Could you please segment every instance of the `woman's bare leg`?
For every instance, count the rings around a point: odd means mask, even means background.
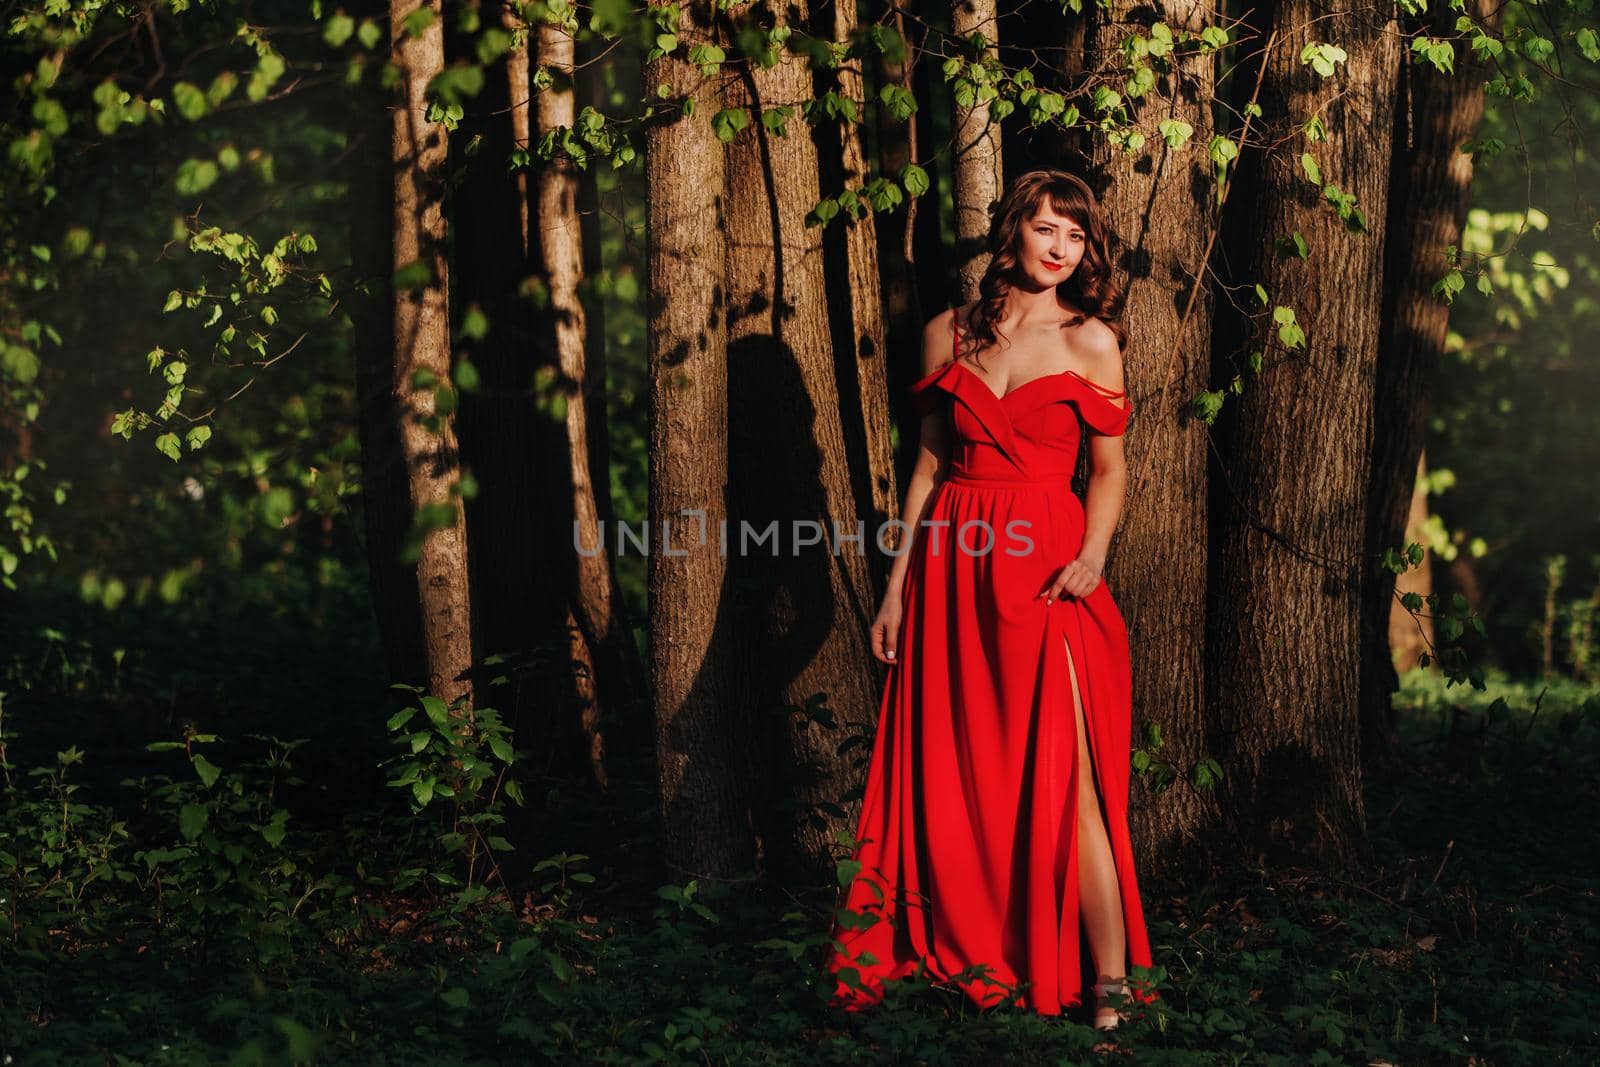
[[[1096,969],[1098,983],[1126,978],[1126,936],[1117,874],[1100,807],[1100,802],[1089,750],[1082,702],[1069,647],[1068,658],[1077,735],[1078,780],[1077,825],[1079,886],[1082,915]]]

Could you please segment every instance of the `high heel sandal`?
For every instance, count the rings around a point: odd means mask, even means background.
[[[1094,1027],[1098,1030],[1114,1030],[1130,1017],[1128,1012],[1107,1002],[1110,996],[1119,994],[1124,1005],[1128,1004],[1131,994],[1125,978],[1095,983],[1093,987],[1097,999],[1094,1014]]]

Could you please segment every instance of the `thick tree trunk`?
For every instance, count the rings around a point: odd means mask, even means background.
[[[420,686],[427,681],[415,565],[401,559],[411,520],[409,481],[400,435],[405,409],[395,388],[394,299],[390,286],[394,259],[392,242],[394,175],[388,94],[379,88],[377,71],[368,71],[355,92],[348,112],[348,135],[355,149],[347,156],[345,172],[351,203],[361,206],[348,216],[354,283],[350,288],[359,413],[362,529],[375,614],[384,654],[388,679]]]
[[[1306,336],[1303,349],[1285,349],[1272,316],[1263,313],[1246,325],[1244,352],[1265,352],[1263,369],[1227,408],[1232,438],[1224,452],[1228,495],[1220,518],[1210,610],[1210,691],[1220,734],[1224,812],[1247,855],[1340,862],[1365,848],[1359,752],[1359,654],[1360,594],[1375,372],[1380,335],[1381,268],[1398,39],[1392,18],[1373,12],[1332,14],[1313,0],[1291,0],[1257,12],[1278,34],[1262,81],[1262,143],[1272,146],[1268,155],[1247,147],[1243,155],[1251,186],[1232,201],[1255,224],[1234,258],[1245,274],[1234,281],[1264,285],[1271,305],[1292,308]],[[1299,172],[1301,152],[1316,156],[1324,181],[1355,197],[1368,232],[1353,234]],[[1350,56],[1332,77],[1322,78],[1299,57],[1313,41],[1334,42]],[[1298,231],[1310,247],[1306,259],[1282,253],[1277,242]],[[1302,123],[1317,114],[1327,130],[1326,141],[1308,141]]]
[[[710,118],[722,106],[718,90],[683,58],[696,43],[723,43],[711,28],[713,5],[693,2],[680,7],[679,48],[648,65],[645,83],[670,87],[663,107],[671,121],[654,120],[647,133],[650,457],[649,511],[651,536],[648,572],[651,681],[655,704],[664,860],[673,877],[729,877],[754,866],[754,850],[745,767],[751,710],[740,691],[736,666],[734,603],[727,558],[718,549],[719,531],[727,518],[728,408],[723,147],[711,130]],[[674,101],[693,97],[694,114],[677,116]],[[692,510],[705,518],[701,537]],[[664,549],[670,523],[671,555]]]
[[[408,408],[400,430],[412,509],[440,511],[438,524],[430,523],[420,543],[417,570],[428,690],[451,705],[460,698],[471,714],[471,607],[468,589],[466,529],[460,496],[455,491],[460,471],[453,415],[437,408],[434,386],[416,387],[413,377],[420,372],[449,389],[451,368],[444,188],[447,149],[444,126],[427,121],[426,85],[443,69],[444,52],[439,0],[431,0],[435,18],[416,36],[407,32],[405,20],[422,6],[413,0],[393,0],[390,6],[391,58],[400,71],[402,102],[393,112],[392,151],[394,183],[394,265],[396,273],[426,267],[427,279],[395,293],[393,391]]]
[[[954,150],[956,241],[955,259],[962,302],[974,299],[990,258],[987,248],[991,206],[1001,197],[1002,168],[1000,124],[992,119],[987,101],[975,98],[969,103],[957,100],[954,110]],[[977,32],[990,44],[984,54],[995,54],[994,43],[998,38],[997,8],[994,0],[956,0],[952,7],[952,33],[963,41]]]
[[[1147,137],[1145,149],[1133,158],[1096,138],[1096,169],[1108,218],[1123,243],[1116,260],[1127,286],[1125,367],[1135,411],[1129,430],[1129,494],[1106,572],[1129,628],[1134,674],[1135,746],[1143,744],[1142,723],[1151,719],[1160,726],[1162,745],[1157,755],[1175,767],[1178,777],[1158,795],[1138,785],[1129,817],[1147,877],[1176,883],[1198,873],[1205,854],[1193,844],[1216,819],[1215,795],[1194,785],[1193,767],[1208,754],[1205,643],[1207,430],[1190,414],[1190,399],[1205,388],[1210,374],[1211,295],[1200,282],[1208,257],[1212,199],[1194,195],[1210,181],[1206,147],[1213,132],[1208,114],[1216,77],[1213,57],[1191,56],[1162,76],[1142,107],[1139,122]],[[1121,40],[1154,17],[1195,33],[1217,19],[1211,5],[1168,5],[1152,13],[1147,5],[1116,0],[1095,25],[1097,55],[1117,57]],[[1155,125],[1168,118],[1192,124],[1195,135],[1179,149],[1168,149]],[[1116,83],[1115,68],[1104,73]]]
[[[1403,547],[1419,457],[1423,447],[1434,382],[1447,331],[1449,306],[1430,289],[1448,269],[1445,248],[1459,245],[1470,197],[1474,158],[1459,149],[1474,137],[1483,114],[1485,68],[1468,48],[1457,47],[1454,74],[1442,74],[1429,63],[1408,63],[1403,67],[1394,130],[1395,155],[1390,171],[1391,210],[1384,275],[1383,331],[1374,409],[1373,461],[1366,538],[1367,565],[1364,572],[1361,689],[1363,740],[1370,765],[1389,763],[1397,745],[1391,695],[1399,682],[1388,641],[1390,616],[1395,604],[1395,575],[1378,562],[1384,549]],[[1430,34],[1450,37],[1458,12],[1441,8],[1422,17]],[[1501,6],[1485,0],[1470,0],[1470,13],[1492,32],[1499,24]]]
[[[843,211],[823,232],[825,254],[824,269],[832,295],[826,302],[835,354],[835,375],[857,511],[871,531],[900,511],[890,431],[886,329],[877,236],[873,215],[866,211],[861,219]],[[860,123],[842,120],[815,128],[824,195],[836,195],[845,189],[861,191],[870,177]],[[831,73],[817,73],[817,95],[832,89],[840,96],[856,101],[863,117],[868,109],[860,58],[851,58]],[[854,3],[833,3],[816,16],[824,24],[814,27],[818,34],[840,42],[850,41],[858,26]],[[874,592],[882,588],[892,560],[883,553],[870,551],[866,554]]]
[[[836,752],[844,733],[825,728],[794,709],[823,693],[837,724],[871,729],[877,708],[877,676],[865,637],[875,606],[866,559],[875,531],[859,529],[827,317],[829,282],[825,276],[820,233],[804,219],[820,197],[817,154],[797,108],[812,92],[810,68],[803,58],[785,51],[775,67],[744,72],[729,104],[758,114],[785,105],[796,110],[781,138],[755,120],[727,146],[727,290],[729,297],[730,484],[736,517],[760,532],[776,521],[781,545],[775,559],[759,547],[740,560],[741,586],[755,615],[745,662],[752,665],[757,696],[750,712],[777,729],[762,731],[777,769],[768,779],[779,790],[762,810],[768,859],[796,877],[819,878],[831,871],[834,831],[853,829],[839,804],[854,780],[851,755]],[[777,11],[761,1],[744,16],[759,23],[807,18],[803,4]],[[798,546],[797,523],[820,524],[821,543]],[[730,536],[729,555],[740,555],[739,544]]]

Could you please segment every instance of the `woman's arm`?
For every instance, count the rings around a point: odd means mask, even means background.
[[[921,417],[918,454],[907,486],[901,516],[900,545],[906,549],[896,555],[890,571],[885,597],[899,598],[915,541],[931,503],[933,491],[948,473],[949,447],[948,415],[941,405]],[[922,342],[922,368],[924,376],[931,373],[953,358],[953,343],[951,335],[951,310],[937,315],[925,326]]]
[[[1123,437],[1092,433],[1090,439],[1091,469],[1084,506],[1085,532],[1077,557],[1064,566],[1044,595],[1049,600],[1062,595],[1086,596],[1100,585],[1111,538],[1119,519],[1126,491],[1127,471]],[[1087,329],[1081,352],[1091,381],[1112,391],[1125,390],[1122,355],[1113,332],[1097,320],[1090,320],[1097,328]],[[1105,399],[1118,407],[1126,407],[1126,396]]]
[[[942,404],[927,412],[921,420],[919,450],[906,490],[896,550],[883,599],[871,627],[870,639],[872,654],[881,662],[892,665],[897,662],[897,648],[901,623],[903,586],[922,522],[930,509],[935,489],[947,474],[950,443],[947,425],[948,414]],[[953,357],[953,342],[950,334],[951,312],[946,310],[925,326],[922,345],[922,363],[924,375],[932,373]]]

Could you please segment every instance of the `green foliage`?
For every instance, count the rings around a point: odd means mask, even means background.
[[[459,887],[464,904],[483,900],[484,883],[493,882],[504,888],[505,880],[498,856],[514,849],[505,835],[505,800],[520,806],[525,800],[519,783],[508,774],[516,758],[509,729],[493,708],[477,707],[468,715],[459,703],[454,709],[418,687],[396,682],[394,689],[415,693],[419,706],[402,709],[388,720],[387,727],[402,752],[385,763],[393,769],[387,785],[407,791],[414,814],[444,800],[437,843],[440,858],[451,860],[454,873],[437,866],[429,872],[419,868],[407,872],[395,887],[403,890],[425,875],[441,886]]]

